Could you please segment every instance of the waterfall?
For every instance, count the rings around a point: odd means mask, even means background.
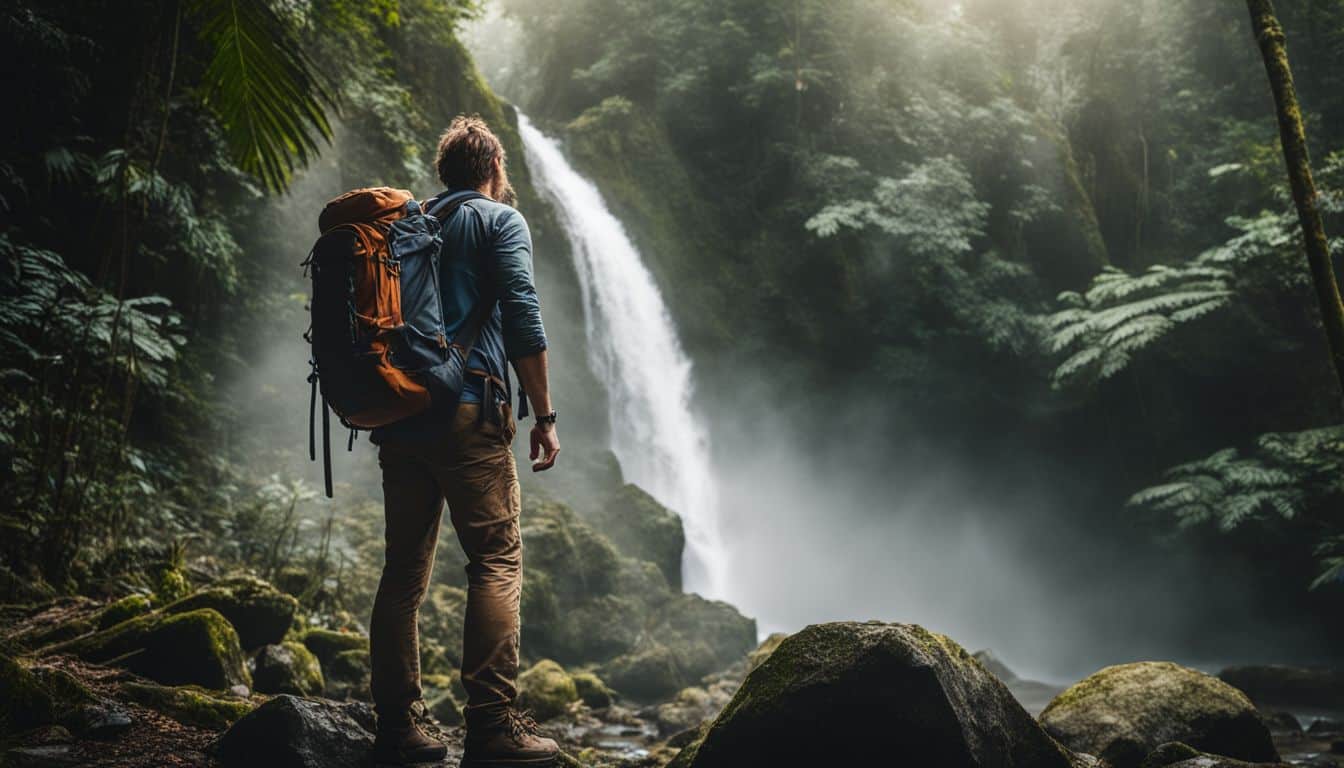
[[[711,469],[707,433],[692,410],[692,366],[682,348],[665,303],[647,267],[619,221],[606,206],[597,188],[568,164],[557,142],[543,135],[520,112],[519,127],[528,163],[538,189],[550,200],[570,243],[583,301],[589,364],[609,393],[610,446],[629,482],[635,483],[681,517],[688,542],[683,555],[683,581],[687,590],[714,597],[721,596],[722,547],[716,520],[718,500]]]

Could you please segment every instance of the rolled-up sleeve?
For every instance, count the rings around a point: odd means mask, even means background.
[[[495,284],[498,288],[505,352],[510,361],[529,356],[547,349],[547,341],[542,321],[540,304],[533,278],[532,242],[529,229],[522,215],[510,209],[496,221],[494,245]]]

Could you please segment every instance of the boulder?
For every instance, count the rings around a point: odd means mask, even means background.
[[[187,612],[205,608],[214,609],[235,627],[242,649],[251,651],[265,645],[279,643],[291,627],[298,605],[294,597],[281,592],[265,581],[244,575],[221,580],[167,605],[161,611],[170,614]]]
[[[132,727],[133,723],[132,717],[125,707],[113,701],[98,701],[78,706],[66,716],[62,718],[62,724],[70,731],[82,738],[97,740],[114,740]]]
[[[221,696],[196,686],[166,686],[131,681],[124,683],[120,688],[121,694],[129,700],[170,717],[182,723],[210,729],[221,729],[226,728],[253,710],[254,706],[248,699]]]
[[[1004,685],[952,640],[914,625],[846,622],[810,626],[784,640],[761,665],[749,674],[733,698],[700,738],[684,748],[670,764],[679,768],[757,765],[912,765],[951,768],[1076,768],[1093,762],[1061,747],[1018,705]]]
[[[1314,736],[1322,736],[1344,734],[1344,722],[1327,718],[1318,718],[1313,721],[1307,730],[1308,733]]]
[[[615,694],[598,675],[587,671],[572,673],[571,677],[574,683],[579,699],[594,710],[609,707],[614,703]]]
[[[370,657],[367,649],[352,649],[339,652],[332,657],[330,663],[323,665],[327,696],[336,699],[367,699],[370,695]]]
[[[8,656],[0,655],[0,739],[14,732],[54,722],[58,705],[52,694],[25,664]]]
[[[109,628],[43,649],[44,654],[65,653],[96,663],[113,663],[161,683],[171,685],[196,684],[213,689],[226,689],[251,683],[237,635],[230,623],[214,609],[204,608],[186,612],[171,614],[156,612],[128,620]]]
[[[565,713],[571,703],[580,700],[575,682],[559,664],[552,660],[540,660],[518,676],[518,703],[522,708],[530,710],[538,720],[546,720]]]
[[[653,700],[670,695],[684,686],[686,682],[677,665],[676,657],[670,649],[658,642],[646,639],[635,649],[603,664],[597,672],[620,694],[639,700]]]
[[[650,634],[671,650],[685,685],[696,682],[702,677],[739,661],[757,645],[755,621],[742,616],[734,607],[724,602],[709,600],[694,594],[680,594],[663,604],[657,611],[651,625]]]
[[[607,538],[579,520],[567,506],[551,501],[534,500],[527,503],[522,518],[521,533],[527,567],[547,574],[554,594],[561,605],[574,605],[588,598],[612,593],[616,585],[620,566],[620,556]]]
[[[368,651],[369,646],[368,637],[356,633],[317,628],[311,628],[300,635],[300,642],[317,657],[324,670],[334,663],[336,655],[342,652],[354,650]]]
[[[461,725],[465,722],[461,705],[450,690],[445,690],[428,703],[429,712],[436,721],[443,725],[451,727]]]
[[[1041,713],[1040,720],[1046,731],[1072,749],[1097,755],[1118,768],[1136,768],[1150,752],[1166,742],[1180,742],[1200,750],[1250,761],[1275,761],[1279,759],[1268,730],[1252,703],[1243,693],[1212,676],[1168,662],[1140,662],[1105,668],[1064,691]]]
[[[633,597],[611,593],[590,599],[561,611],[559,617],[542,630],[548,630],[544,638],[535,638],[524,646],[554,657],[567,664],[580,664],[612,658],[633,649],[641,635],[642,619],[647,614],[642,604]]]
[[[330,766],[365,766],[374,737],[344,705],[320,699],[305,699],[280,694],[238,721],[220,736],[212,746],[221,768],[326,768]]]
[[[1289,764],[1277,762],[1267,763],[1250,763],[1221,756],[1204,753],[1178,741],[1161,745],[1144,759],[1138,768],[1290,768]]]
[[[263,646],[254,659],[253,686],[257,692],[270,694],[320,695],[325,687],[321,668],[317,657],[301,643],[294,641],[285,641],[278,644]]]
[[[421,666],[422,673],[435,674],[448,674],[461,667],[466,595],[465,589],[432,583],[419,613],[419,627]]]
[[[721,694],[717,696],[704,688],[695,686],[683,689],[670,701],[660,704],[655,708],[654,721],[661,735],[665,737],[693,729],[716,716],[731,698]]]
[[[1243,692],[1257,703],[1293,707],[1344,709],[1344,670],[1320,667],[1297,667],[1284,665],[1230,666],[1219,673],[1220,679]]]
[[[106,629],[122,622],[148,613],[153,607],[150,599],[147,595],[132,594],[115,601],[99,611],[95,618],[96,629]]]
[[[680,517],[664,507],[638,486],[626,484],[609,495],[588,519],[594,528],[603,532],[623,555],[655,563],[673,589],[681,590],[681,563],[685,537]]]

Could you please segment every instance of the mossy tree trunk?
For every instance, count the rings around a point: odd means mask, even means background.
[[[1284,32],[1275,12],[1272,0],[1247,0],[1253,31],[1262,53],[1276,106],[1282,144],[1293,196],[1299,215],[1312,276],[1335,370],[1342,388],[1344,388],[1344,306],[1333,268],[1329,245],[1318,204],[1318,195],[1312,176],[1302,116],[1287,55]]]

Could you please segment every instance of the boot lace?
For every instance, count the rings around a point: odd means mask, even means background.
[[[506,713],[507,724],[511,735],[516,738],[527,735],[534,736],[539,734],[539,725],[527,710],[520,710],[509,708]]]

